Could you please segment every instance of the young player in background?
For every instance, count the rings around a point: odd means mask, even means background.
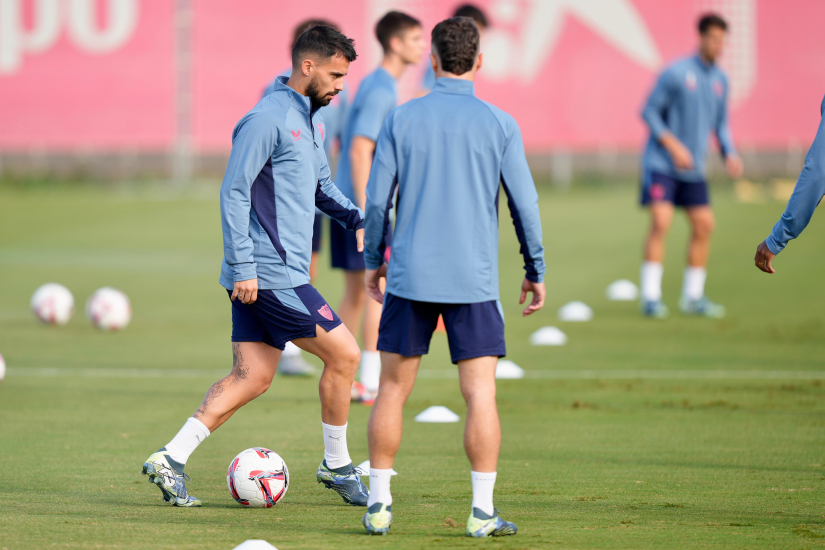
[[[472,4],[464,4],[457,7],[453,13],[452,17],[468,17],[474,20],[479,29],[480,35],[483,40],[483,35],[488,26],[488,20],[484,12],[478,7]],[[436,77],[431,64],[427,63],[424,73],[422,84],[422,88],[419,93],[419,97],[425,95],[430,92],[435,84]]]
[[[501,437],[496,401],[495,372],[498,358],[505,355],[504,322],[498,287],[498,196],[503,186],[524,257],[526,276],[521,286],[521,304],[531,292],[532,301],[522,314],[530,315],[543,307],[545,262],[537,192],[525,156],[521,133],[513,117],[474,96],[474,77],[482,65],[478,28],[470,18],[459,17],[440,22],[432,32],[432,61],[437,80],[431,93],[391,111],[381,131],[367,190],[366,281],[369,294],[383,304],[378,345],[382,358],[381,381],[369,424],[371,496],[363,522],[369,534],[387,534],[392,521],[390,484],[393,462],[401,442],[403,406],[412,391],[422,354],[426,354],[440,314],[444,317],[452,360],[458,366],[460,387],[468,406],[464,442],[471,466],[473,496],[466,534],[473,537],[515,535],[517,526],[500,518],[492,502]],[[383,253],[389,210],[388,201],[398,187],[397,214],[391,261],[388,268]],[[381,292],[380,279],[386,275],[386,295]]]
[[[324,140],[324,148],[334,180],[336,162],[346,113],[347,99],[347,87],[345,83],[342,91],[338,93],[328,105],[319,108],[319,112],[324,120],[323,130],[326,134]],[[291,342],[287,342],[281,356],[278,366],[277,373],[288,376],[311,376],[315,371],[314,367],[303,358],[301,350]],[[321,247],[323,218],[322,213],[316,208],[313,228],[312,245],[312,252],[309,271],[311,283],[315,280]],[[311,19],[302,22],[295,27],[290,45],[290,50],[303,32],[312,27],[320,25],[328,26],[340,31],[338,26],[328,21],[321,19]],[[274,91],[277,81],[277,76],[264,89],[262,98]],[[290,76],[292,72],[291,66],[284,69],[278,76]]]
[[[326,364],[319,384],[325,454],[316,474],[317,481],[339,493],[347,503],[366,506],[367,492],[348,454],[346,434],[350,389],[358,365],[359,351],[356,341],[322,297],[309,283],[313,213],[316,206],[356,235],[363,248],[363,212],[341,194],[332,182],[323,146],[322,117],[316,112],[342,90],[350,62],[356,58],[352,40],[328,26],[317,26],[303,32],[293,47],[293,70],[290,77],[278,77],[275,88],[238,122],[233,133],[233,146],[221,190],[221,214],[225,253],[220,280],[231,298],[233,366],[231,374],[215,383],[208,391],[200,407],[166,446],[147,458],[142,470],[161,490],[165,501],[177,506],[201,506],[201,501],[187,493],[184,465],[197,446],[245,404],[264,393],[270,385],[284,345],[288,340],[320,358]]]
[[[759,245],[754,259],[756,267],[765,272],[771,274],[776,273],[771,264],[774,257],[782,251],[790,240],[797,238],[807,226],[811,219],[815,210],[825,195],[825,118],[822,118],[813,143],[806,157],[805,164],[786,208],[781,218],[775,225],[769,237]],[[820,107],[821,118],[825,115],[825,98]]]
[[[362,81],[347,116],[342,143],[337,185],[351,201],[363,208],[365,203],[366,188],[379,131],[386,115],[397,103],[397,82],[407,67],[419,63],[426,47],[420,22],[404,13],[394,11],[388,13],[377,22],[375,32],[384,52],[380,66]],[[367,297],[364,285],[364,256],[357,248],[353,235],[335,224],[331,224],[330,240],[332,267],[344,270],[345,285],[344,296],[338,310],[341,319],[353,334],[357,335],[362,326],[362,356],[360,370],[360,384],[353,387],[353,398],[371,405],[378,387],[381,365],[379,355],[376,348],[381,305]]]
[[[727,107],[728,84],[726,76],[716,64],[722,53],[727,33],[727,23],[717,15],[706,15],[699,22],[699,50],[696,55],[676,61],[663,71],[642,112],[642,117],[651,133],[643,157],[642,205],[649,207],[652,222],[645,246],[645,260],[641,270],[641,309],[644,316],[664,319],[670,312],[662,300],[662,279],[666,237],[672,222],[675,207],[684,208],[691,225],[692,233],[689,245],[680,308],[684,314],[718,318],[725,315],[724,307],[707,299],[704,290],[711,235],[715,224],[713,212],[710,206],[706,178],[706,160],[710,131],[716,134],[729,176],[736,178],[742,174],[742,163],[736,152],[728,124]]]

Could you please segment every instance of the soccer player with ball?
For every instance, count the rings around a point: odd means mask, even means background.
[[[231,373],[211,386],[199,408],[170,442],[147,459],[142,470],[161,490],[164,500],[178,506],[200,506],[202,501],[188,494],[184,467],[193,450],[238,409],[268,390],[285,343],[291,341],[300,348],[321,358],[325,366],[319,385],[325,453],[316,475],[318,481],[339,493],[348,504],[366,506],[368,493],[348,455],[346,433],[351,388],[360,357],[356,341],[321,295],[308,282],[315,206],[350,231],[355,231],[359,249],[363,249],[363,212],[341,194],[332,181],[324,149],[325,136],[323,117],[316,112],[343,89],[343,79],[356,55],[352,40],[329,26],[316,26],[305,31],[293,45],[291,77],[279,77],[273,90],[239,121],[233,133],[233,146],[221,190],[221,212],[225,253],[220,280],[231,298],[233,366]]]
[[[497,411],[495,372],[498,358],[505,355],[504,324],[498,289],[498,195],[503,185],[524,259],[526,276],[521,287],[521,304],[531,292],[532,301],[522,314],[530,315],[543,307],[545,262],[537,192],[526,160],[520,130],[512,116],[474,96],[474,77],[482,65],[478,27],[471,18],[457,17],[440,22],[432,32],[432,63],[437,79],[431,93],[390,111],[381,130],[367,188],[366,277],[368,294],[383,304],[378,344],[383,362],[379,388],[369,423],[370,495],[363,521],[368,534],[387,534],[392,522],[390,483],[393,462],[401,441],[403,407],[412,390],[422,355],[426,353],[439,316],[443,315],[453,362],[458,364],[460,386],[468,407],[464,440],[471,467],[473,498],[466,534],[473,537],[515,535],[517,526],[500,518],[492,502],[501,437]],[[391,262],[386,266],[382,249],[388,213],[388,200],[398,187],[396,220]],[[386,276],[386,294],[381,293],[380,278]]]

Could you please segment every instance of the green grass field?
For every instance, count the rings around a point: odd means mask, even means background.
[[[519,524],[519,535],[490,541],[463,538],[471,494],[468,464],[460,441],[463,424],[416,424],[412,417],[429,405],[444,405],[465,416],[444,335],[437,335],[405,414],[405,432],[393,482],[395,522],[389,538],[365,537],[359,521],[363,510],[344,506],[339,497],[315,484],[314,473],[323,453],[316,380],[277,379],[268,393],[240,411],[197,450],[187,466],[191,491],[205,502],[202,509],[169,508],[139,473],[143,459],[170,439],[198,405],[207,387],[231,365],[229,304],[217,281],[222,250],[216,186],[165,190],[162,186],[0,189],[0,350],[10,370],[0,389],[0,550],[43,548],[125,548],[230,549],[247,539],[263,538],[282,550],[302,548],[442,548],[467,547],[580,549],[743,548],[825,548],[825,294],[823,287],[825,223],[821,215],[775,262],[778,273],[770,278],[752,267],[753,253],[783,209],[782,204],[739,205],[725,186],[714,189],[718,224],[707,295],[729,307],[729,317],[719,322],[673,316],[663,323],[639,318],[635,303],[608,302],[604,287],[617,278],[637,279],[645,215],[635,204],[636,188],[606,185],[562,193],[541,187],[549,295],[544,311],[523,320],[517,302],[522,266],[509,216],[502,211],[501,280],[510,358],[528,371],[527,379],[499,381],[499,402],[504,436],[495,501],[505,517]],[[292,482],[285,500],[273,509],[242,509],[228,494],[224,474],[232,456],[251,446],[269,446],[286,458]],[[116,286],[131,296],[133,322],[123,333],[100,334],[84,319],[83,304],[96,287]],[[70,324],[58,329],[36,323],[27,302],[39,284],[58,281],[73,290],[78,310]],[[675,312],[680,287],[686,229],[680,216],[671,235],[665,275],[665,300]],[[355,406],[350,414],[349,447],[355,463],[366,459],[367,407]],[[555,311],[569,300],[583,300],[596,310],[591,323],[560,324]],[[531,348],[528,335],[545,324],[560,326],[570,341],[561,348]],[[340,298],[341,276],[324,268],[316,285],[334,307]]]

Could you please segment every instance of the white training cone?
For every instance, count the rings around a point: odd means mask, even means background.
[[[558,311],[558,316],[560,320],[570,322],[586,322],[591,320],[593,316],[593,312],[592,309],[581,301],[573,301],[561,307]]]
[[[531,345],[550,346],[561,346],[567,344],[567,335],[555,326],[545,326],[533,333],[530,338]]]
[[[235,547],[233,550],[278,550],[275,547],[266,541],[257,539],[250,539]]]
[[[458,415],[443,406],[431,406],[420,413],[414,418],[418,422],[441,423],[448,423],[457,422],[461,419]]]
[[[495,378],[500,379],[519,379],[524,377],[525,371],[513,362],[508,360],[504,360],[500,359],[497,364],[495,375]]]
[[[370,461],[366,460],[357,466],[357,469],[361,471],[360,476],[370,476]],[[393,469],[391,469],[391,475],[395,476],[399,474]]]
[[[639,291],[637,285],[626,279],[621,279],[614,282],[607,287],[606,292],[607,298],[612,301],[634,301],[638,299]]]

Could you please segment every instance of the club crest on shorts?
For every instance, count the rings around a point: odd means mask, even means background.
[[[652,200],[657,201],[661,201],[665,198],[665,194],[666,194],[664,185],[660,183],[655,183],[650,186],[649,194]]]
[[[333,320],[333,314],[331,308],[327,305],[329,304],[324,304],[324,306],[319,309],[318,308],[318,313],[328,320],[331,321]]]

